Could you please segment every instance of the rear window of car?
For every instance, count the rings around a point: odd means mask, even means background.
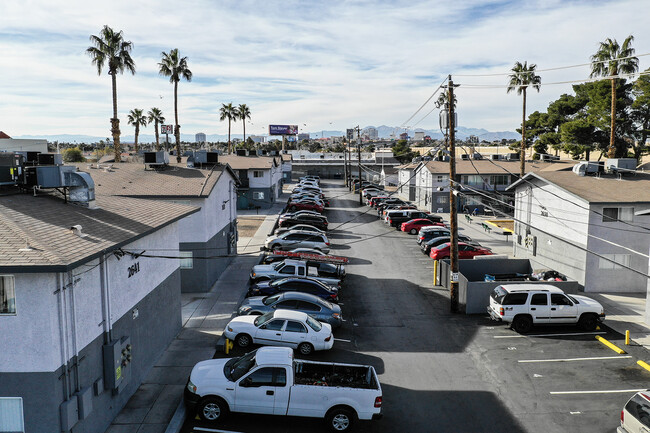
[[[503,300],[502,305],[525,305],[526,302],[528,297],[528,293],[511,293],[507,295],[506,295],[504,299]]]
[[[626,404],[625,409],[629,414],[639,421],[642,425],[646,427],[650,427],[650,402],[649,402],[639,394],[637,394]]]
[[[501,286],[497,286],[493,291],[490,296],[499,304],[501,304],[504,298],[507,294],[507,293]]]

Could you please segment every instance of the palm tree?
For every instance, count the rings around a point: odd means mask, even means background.
[[[525,123],[526,117],[526,90],[528,86],[530,86],[539,92],[541,84],[541,77],[535,74],[536,64],[527,65],[527,61],[522,64],[517,61],[512,69],[513,74],[509,75],[509,81],[507,89],[507,94],[514,90],[517,90],[517,94],[523,94],[522,127],[522,137],[520,155],[520,175],[522,178],[525,174],[525,159],[526,139],[525,135],[526,129]]]
[[[178,82],[183,78],[189,82],[192,78],[192,72],[188,69],[187,62],[187,57],[180,57],[177,47],[168,53],[162,52],[162,60],[159,64],[159,74],[170,78],[170,82],[174,84],[174,93],[175,135],[176,142],[177,162],[181,163],[180,134],[180,127],[178,122],[177,95]]]
[[[158,108],[154,107],[148,111],[147,116],[147,121],[150,123],[154,122],[155,131],[156,147],[156,151],[160,151],[159,134],[159,130],[158,128],[159,124],[163,124],[165,121],[162,111]]]
[[[135,152],[138,153],[138,142],[139,132],[140,126],[146,127],[147,123],[147,119],[144,115],[142,109],[136,109],[131,110],[128,116],[128,124],[135,126]]]
[[[611,104],[610,143],[608,152],[608,156],[612,158],[616,157],[615,138],[616,106],[616,82],[618,74],[632,74],[638,70],[638,58],[633,56],[636,51],[630,46],[634,39],[633,35],[629,35],[620,46],[616,40],[608,38],[603,42],[601,42],[598,51],[591,57],[592,65],[592,71],[590,77],[610,77],[611,83]]]
[[[123,74],[125,69],[135,75],[135,64],[130,55],[133,46],[132,42],[123,40],[123,31],[117,32],[105,25],[101,31],[99,36],[95,35],[89,36],[93,46],[87,48],[86,53],[91,56],[92,62],[97,68],[98,75],[101,75],[102,70],[106,64],[112,83],[113,116],[111,119],[111,130],[114,144],[115,162],[119,163],[121,159],[120,135],[119,122],[117,115],[117,93],[116,76],[118,72]]]
[[[243,140],[244,144],[246,142],[245,127],[245,123],[247,119],[250,120],[251,118],[251,113],[249,107],[245,104],[241,104],[237,107],[236,112],[236,114],[237,118],[241,119],[243,124]]]
[[[222,104],[222,107],[220,109],[220,120],[223,121],[228,119],[228,128],[229,126],[228,133],[228,154],[230,154],[232,150],[231,147],[231,123],[233,120],[237,120],[238,116],[237,109],[233,106],[232,102],[228,104]]]

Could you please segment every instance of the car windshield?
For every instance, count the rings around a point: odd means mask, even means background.
[[[259,327],[259,326],[272,318],[273,316],[274,311],[272,311],[257,317],[254,321],[254,325]]]
[[[311,317],[311,316],[307,316],[306,322],[313,330],[317,332],[321,330],[322,328],[322,324]]]
[[[491,295],[491,296],[498,304],[502,304],[503,300],[507,293],[501,286],[497,286],[493,291]]]
[[[274,266],[274,270],[280,270],[278,269],[284,265],[284,261],[280,262],[275,265]]]
[[[333,309],[333,305],[331,303],[320,298],[318,298],[317,302],[321,304],[323,306],[329,309]]]
[[[577,299],[570,295],[566,294],[566,296],[570,298],[575,304],[579,304],[579,301]]]
[[[275,295],[273,296],[269,296],[265,297],[262,301],[263,304],[268,306],[274,303],[279,299],[281,295]]]
[[[228,361],[227,362],[224,367],[224,374],[229,381],[235,382],[249,371],[255,364],[255,360],[256,350],[237,358],[233,358]]]
[[[437,246],[436,245],[436,249],[442,250],[448,247],[447,243],[443,243]]]

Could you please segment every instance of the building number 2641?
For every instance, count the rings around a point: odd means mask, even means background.
[[[140,271],[140,269],[139,262],[136,263],[128,267],[128,278],[132,277],[134,275]]]

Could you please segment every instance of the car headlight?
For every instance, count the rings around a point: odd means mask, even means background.
[[[252,277],[255,277],[256,275],[255,271],[254,273],[253,271],[251,274]]]
[[[187,388],[191,393],[196,393],[197,389],[197,387],[190,381],[188,381]]]
[[[228,326],[227,328],[229,332],[233,332],[233,331],[232,327]]]
[[[241,313],[245,313],[251,310],[251,307],[249,306],[244,306],[239,309],[240,314]]]
[[[333,313],[332,316],[333,317],[337,319],[338,319],[342,316],[338,313]]]

